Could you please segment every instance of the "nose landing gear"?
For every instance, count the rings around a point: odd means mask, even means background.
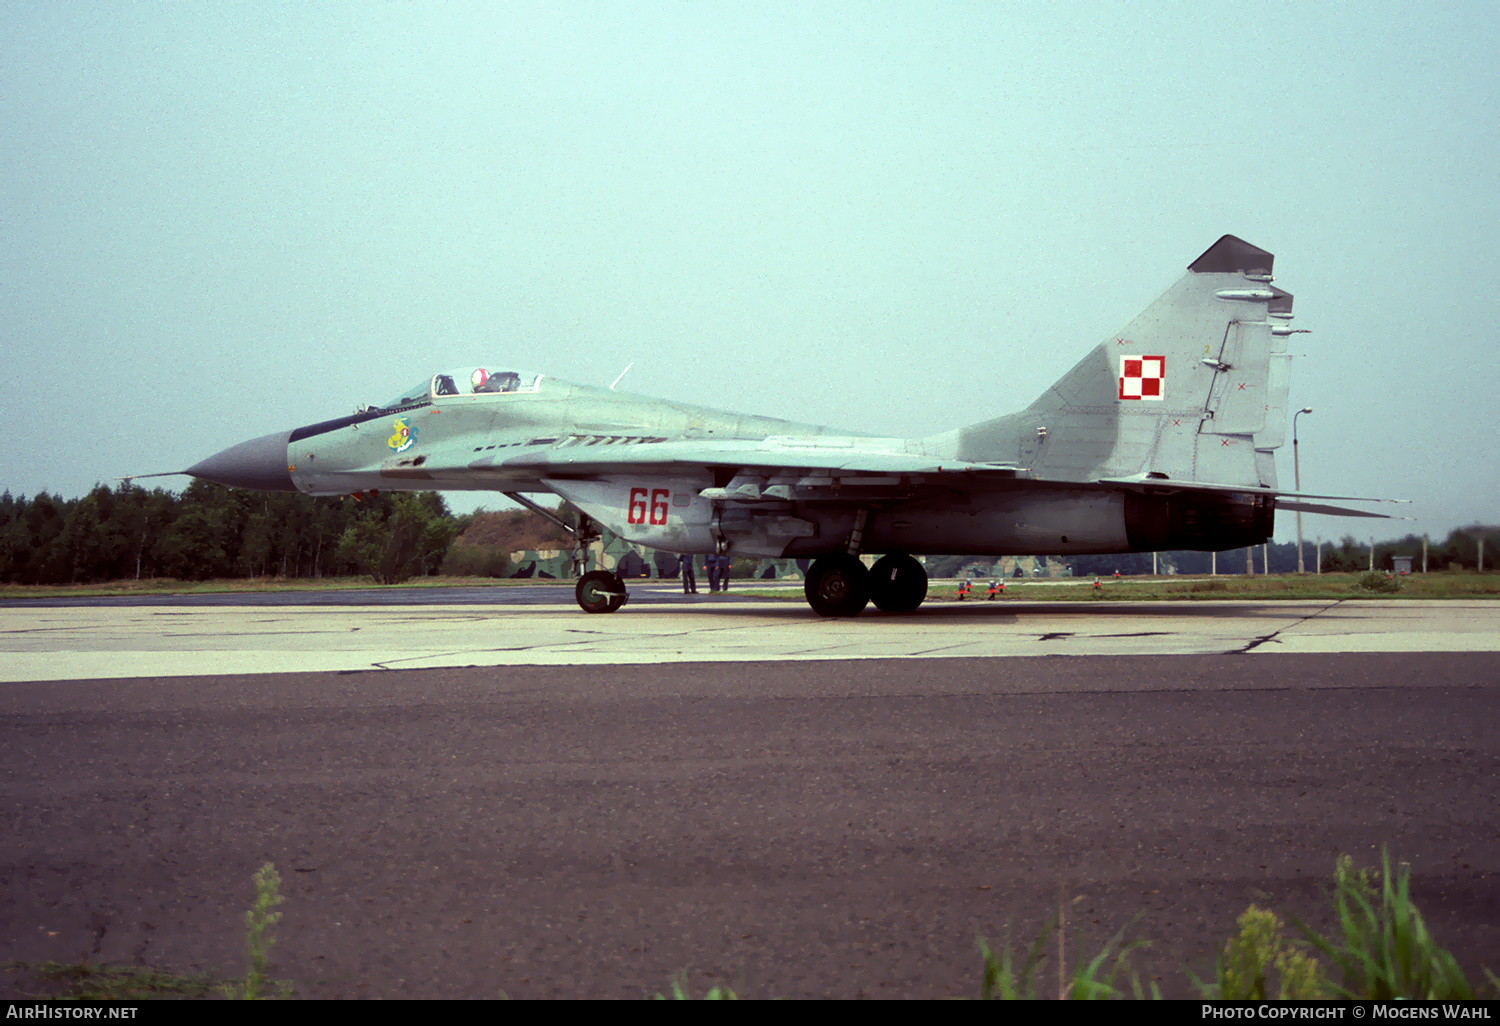
[[[582,610],[588,613],[614,613],[626,603],[628,596],[622,579],[612,572],[601,570],[596,570],[585,574],[579,578],[575,588],[575,599]]]

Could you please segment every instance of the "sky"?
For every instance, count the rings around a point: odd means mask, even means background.
[[[1020,409],[1166,289],[1220,235],[1231,233],[1275,254],[1277,285],[1296,295],[1291,408],[1313,407],[1297,424],[1305,492],[1408,499],[1400,523],[1304,516],[1306,537],[1391,537],[1500,520],[1499,377],[1494,359],[1500,299],[1500,23],[1489,3],[954,2],[686,3],[85,3],[16,1],[0,7],[0,405],[6,412],[0,490],[76,497],[125,475],[178,470],[246,438],[342,415],[447,367],[501,364],[605,386],[633,362],[621,390],[884,435],[922,436]],[[1283,488],[1293,481],[1290,445],[1278,457]],[[1295,538],[1294,517],[1281,515],[1277,540]]]

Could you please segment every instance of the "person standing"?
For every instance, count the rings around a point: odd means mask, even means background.
[[[684,594],[696,594],[697,590],[694,569],[694,557],[689,554],[679,554],[679,562]]]

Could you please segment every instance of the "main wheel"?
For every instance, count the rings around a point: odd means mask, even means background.
[[[869,600],[869,572],[857,557],[842,554],[817,559],[808,570],[804,590],[809,605],[819,616],[830,617],[855,616],[863,610]]]
[[[595,570],[584,575],[579,579],[575,588],[575,598],[580,607],[587,613],[604,613],[616,611],[624,604],[627,596],[624,585],[620,578],[609,571]]]
[[[917,559],[905,554],[889,554],[876,561],[869,573],[869,584],[871,599],[878,608],[887,613],[909,613],[919,607],[924,600],[928,590],[928,579],[925,569]]]

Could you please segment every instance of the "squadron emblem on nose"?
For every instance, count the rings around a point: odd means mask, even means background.
[[[409,426],[408,418],[402,417],[395,421],[395,431],[387,442],[388,447],[398,453],[406,452],[415,443],[418,433],[418,428]]]

